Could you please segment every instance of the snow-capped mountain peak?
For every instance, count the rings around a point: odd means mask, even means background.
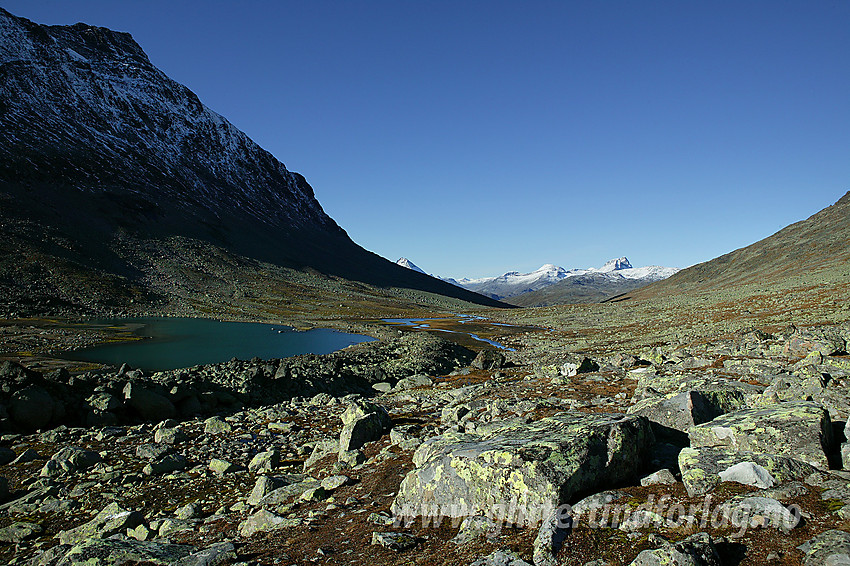
[[[401,266],[414,271],[425,274],[425,271],[420,268],[412,262],[406,257],[400,257],[396,263]]]
[[[511,271],[495,277],[450,279],[444,280],[490,297],[500,299],[516,296],[527,292],[536,291],[570,278],[584,276],[602,277],[607,281],[615,281],[633,280],[651,282],[666,278],[678,271],[678,269],[655,266],[634,268],[626,257],[620,257],[606,262],[601,268],[568,269],[552,264],[545,264],[533,272],[527,273]]]
[[[605,263],[598,271],[604,273],[626,269],[632,269],[633,267],[625,256],[619,258],[610,260]]]

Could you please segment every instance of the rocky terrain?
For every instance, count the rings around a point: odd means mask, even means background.
[[[35,566],[373,564],[552,565],[850,565],[850,193],[823,211],[764,240],[607,302],[516,310],[376,257],[355,245],[322,210],[308,184],[153,66],[131,36],[89,26],[41,26],[0,10],[0,314],[0,534],[0,562]],[[130,367],[72,367],[51,358],[57,351],[128,336],[88,326],[82,314],[167,314],[294,323],[299,329],[319,325],[367,332],[382,339],[323,356],[241,360],[149,374]],[[390,326],[379,319],[440,317],[427,326]],[[507,346],[501,351],[462,333],[461,329]]]
[[[0,510],[0,553],[9,564],[232,564],[373,563],[376,558],[391,564],[661,564],[674,559],[683,564],[835,564],[850,557],[850,473],[843,470],[850,452],[844,425],[850,415],[850,357],[846,356],[850,325],[788,329],[771,334],[755,329],[721,340],[683,346],[671,344],[590,356],[565,351],[556,359],[531,364],[521,352],[472,351],[421,332],[324,356],[230,362],[147,376],[125,367],[113,373],[39,376],[9,362],[3,366],[2,506]]]

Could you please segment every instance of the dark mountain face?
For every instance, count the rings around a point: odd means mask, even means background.
[[[36,256],[43,262],[56,260],[56,269],[63,270],[71,264],[100,278],[115,275],[133,280],[143,275],[128,249],[158,239],[182,237],[201,241],[242,256],[297,269],[310,268],[325,273],[380,286],[408,287],[479,302],[494,303],[450,285],[397,266],[357,246],[322,209],[305,177],[291,171],[222,117],[204,106],[193,92],[159,72],[130,35],[83,24],[68,26],[42,26],[0,10],[0,222],[4,252]],[[8,256],[1,266],[5,276],[11,268]],[[51,265],[37,277],[50,277]],[[14,277],[6,277],[6,285],[15,285]]]

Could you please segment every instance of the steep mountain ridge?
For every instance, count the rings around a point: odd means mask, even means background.
[[[195,94],[157,69],[129,34],[83,24],[44,27],[0,9],[0,252],[0,293],[12,302],[32,299],[33,293],[48,303],[79,304],[94,289],[103,289],[97,302],[149,301],[149,264],[169,252],[165,240],[186,242],[186,248],[207,247],[253,260],[384,287],[407,288],[495,306],[496,302],[398,266],[356,245],[322,209],[305,177],[291,171],[221,116],[203,105]]]
[[[812,279],[812,284],[816,284],[818,279],[836,282],[835,275],[844,278],[845,285],[850,274],[850,191],[834,204],[799,222],[790,225],[762,240],[709,261],[684,269],[671,277],[630,294],[630,298],[642,299],[667,294],[713,292],[749,285],[756,285],[766,288],[784,284],[792,278],[804,275]]]

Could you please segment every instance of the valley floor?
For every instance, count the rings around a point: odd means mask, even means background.
[[[43,378],[9,362],[2,366],[3,422],[10,429],[0,441],[0,559],[10,564],[57,564],[62,560],[127,560],[157,564],[443,564],[631,564],[653,564],[677,556],[702,557],[693,564],[820,564],[823,550],[846,554],[850,544],[850,472],[843,469],[844,422],[850,417],[850,358],[846,355],[850,297],[846,285],[831,284],[787,289],[740,288],[734,296],[721,294],[533,309],[473,310],[491,320],[472,327],[444,320],[443,330],[464,329],[504,344],[515,351],[497,351],[456,334],[407,330],[378,323],[380,318],[428,318],[462,311],[406,305],[339,313],[329,305],[288,323],[366,332],[383,340],[335,354],[284,360],[234,362],[148,376],[138,372],[91,368],[75,377],[57,370]],[[562,493],[573,508],[606,509],[598,494],[610,492],[620,506],[563,532],[563,545],[553,544],[546,528],[447,518],[439,524],[398,524],[393,503],[420,499],[445,504],[467,492],[492,500],[498,482],[478,482],[457,466],[470,446],[507,455],[483,460],[481,473],[499,474],[504,456],[525,481],[552,482],[571,465],[593,466],[576,446],[604,431],[614,461],[620,448],[611,448],[618,434],[638,434],[631,443],[642,447],[627,470],[603,468]],[[54,350],[128,337],[85,329],[85,323],[66,318],[2,321],[2,355],[45,371],[60,367],[50,355]],[[729,430],[744,430],[738,449],[688,430],[718,417]],[[521,448],[527,444],[561,451],[563,460],[541,480],[526,466],[540,457]],[[767,484],[740,475],[739,481],[710,480],[734,464],[758,465],[772,478]],[[30,400],[55,408],[51,421],[25,412]],[[785,528],[773,514],[800,508],[802,520]],[[439,484],[419,484],[435,476],[462,478]],[[78,404],[59,416],[62,395]],[[564,414],[578,427],[574,434],[562,426]],[[732,518],[749,508],[746,527]],[[787,446],[775,441],[787,437],[799,438]]]

